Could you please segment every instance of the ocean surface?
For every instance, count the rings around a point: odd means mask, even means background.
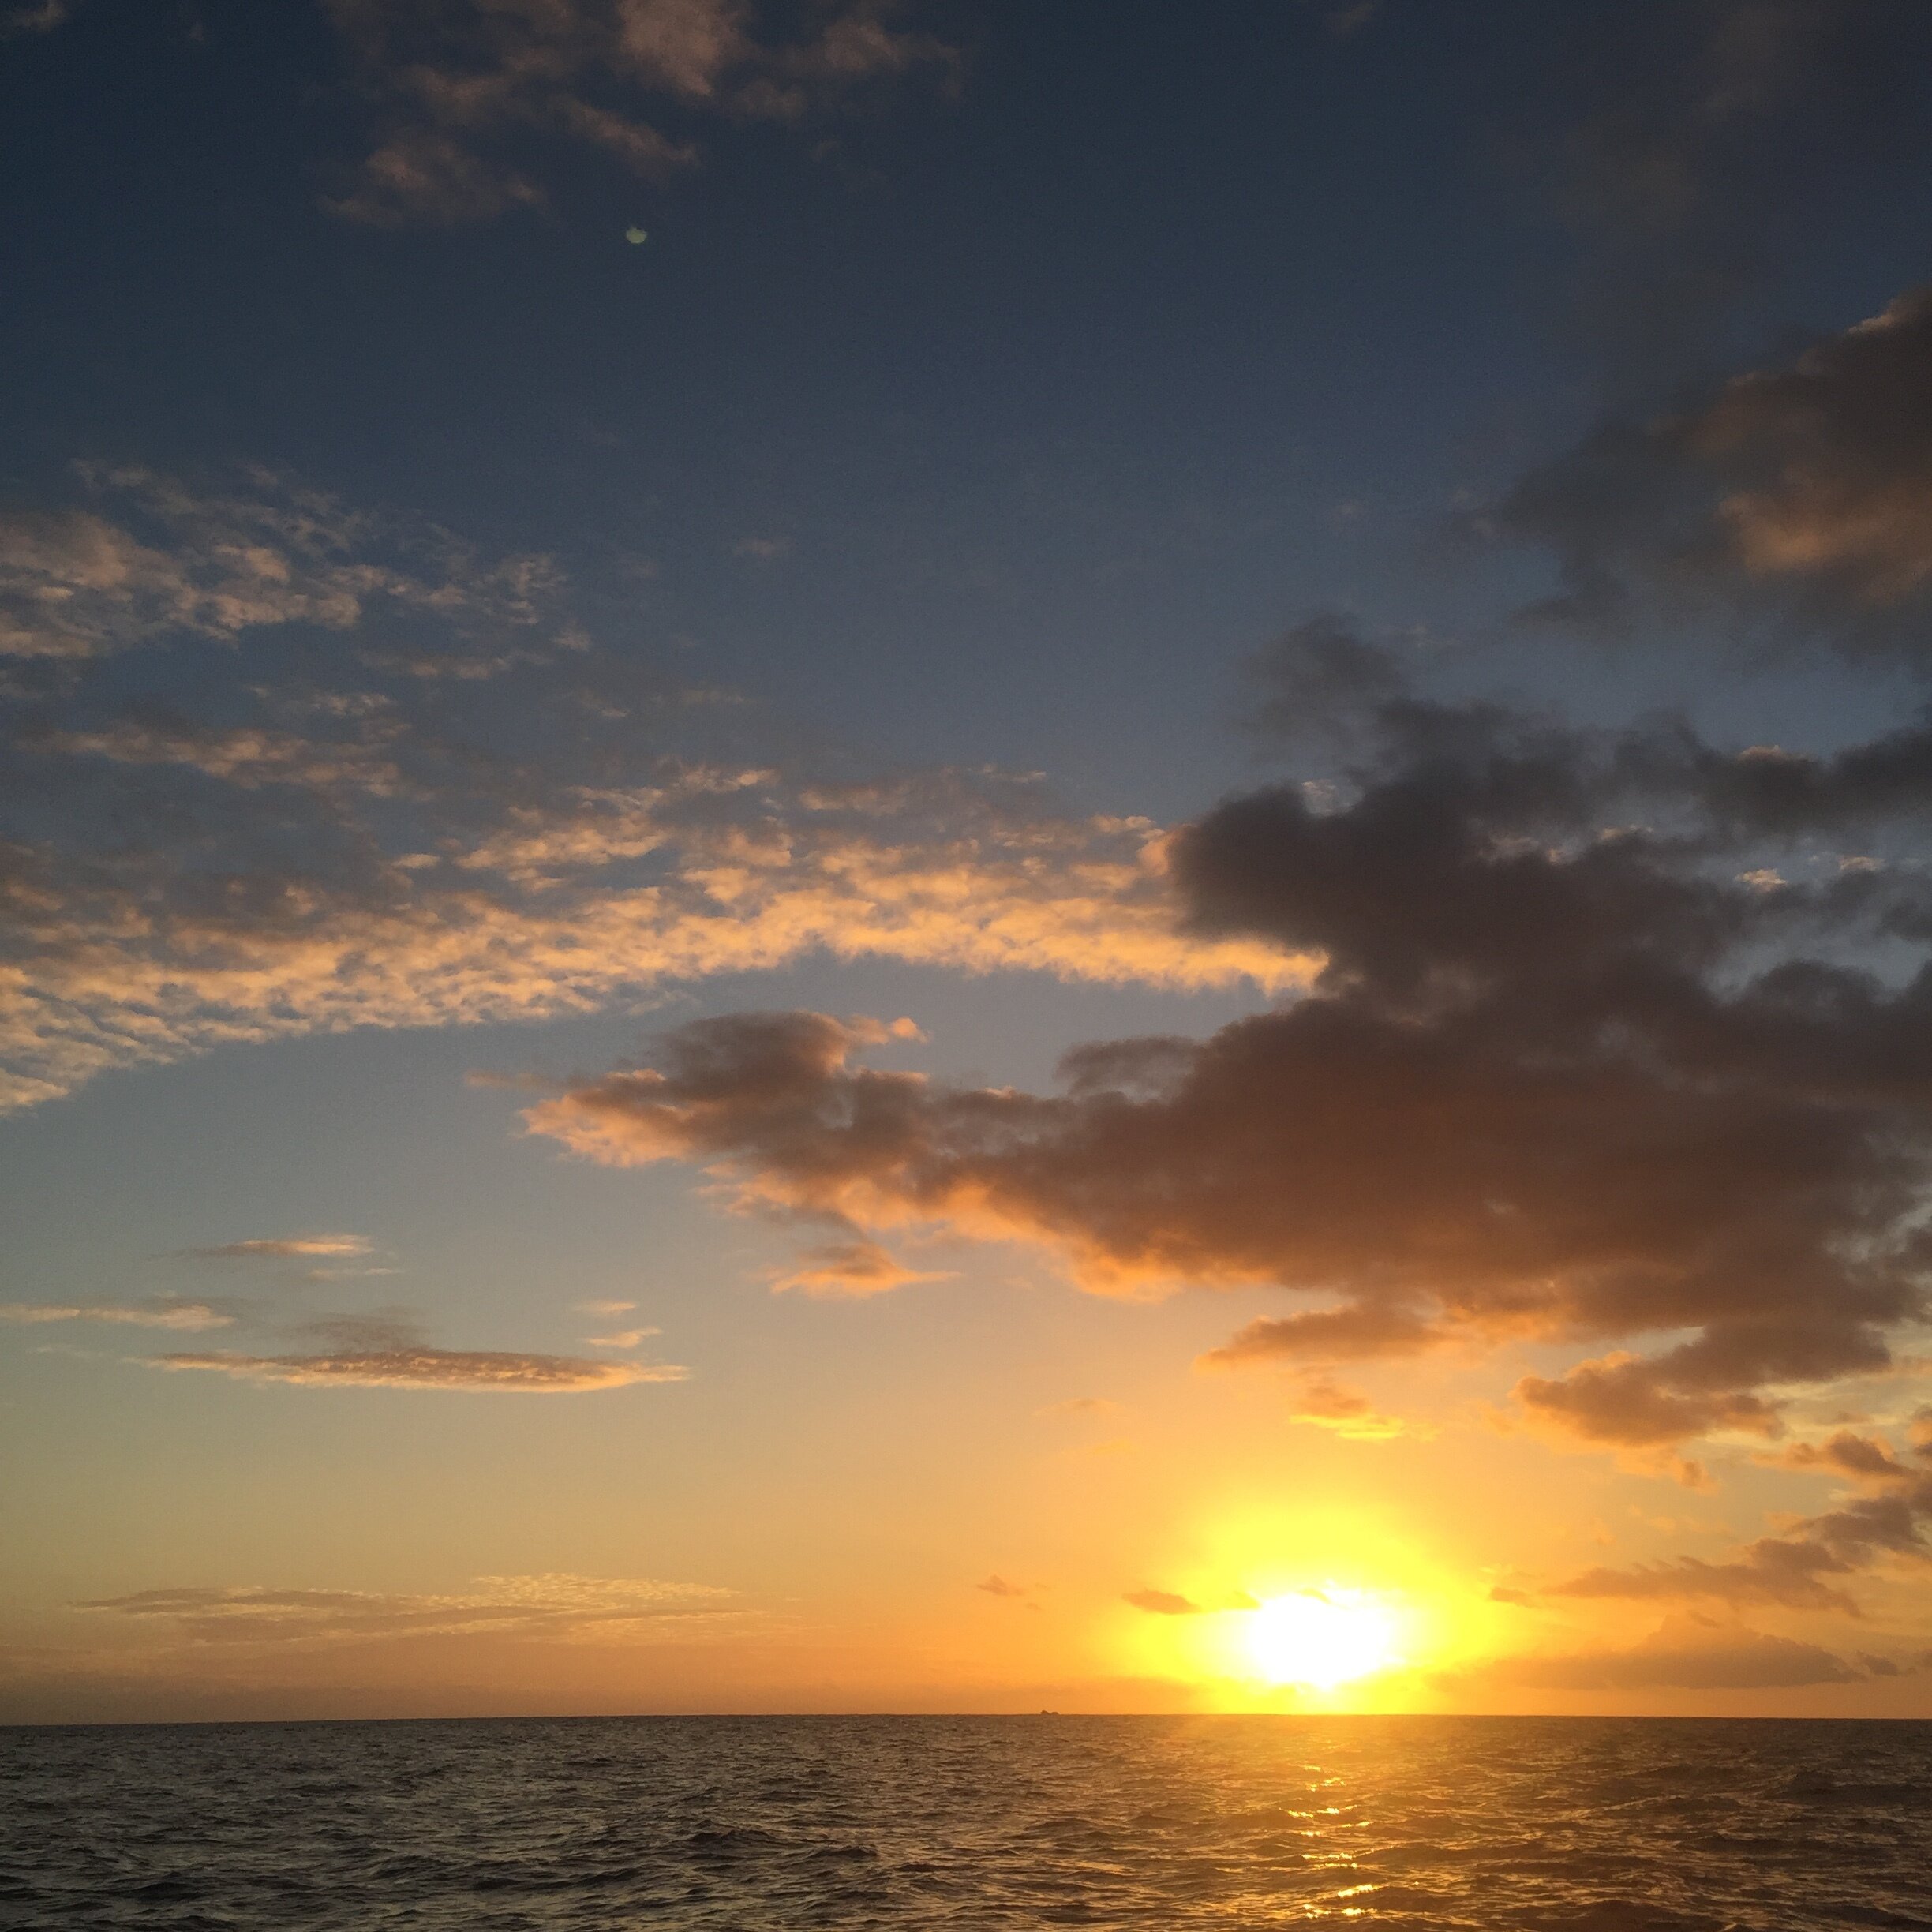
[[[0,1926],[262,1929],[556,1928],[1248,1927],[1329,1923],[1410,1928],[1577,1928],[1597,1932],[1932,1926],[1932,1724],[1508,1719],[1036,1718],[625,1719],[0,1730]]]

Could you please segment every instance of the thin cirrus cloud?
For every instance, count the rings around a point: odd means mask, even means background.
[[[740,0],[550,0],[545,6],[494,6],[487,0],[327,0],[327,9],[376,107],[376,138],[344,190],[324,203],[339,217],[382,226],[475,222],[545,202],[544,186],[506,152],[534,134],[597,153],[635,177],[657,182],[698,163],[698,130],[722,118],[796,123],[850,103],[863,89],[923,71],[949,80],[960,69],[957,53],[936,38],[893,24],[889,0],[852,0],[814,10],[806,32],[794,36],[762,33],[763,9]]]
[[[349,1590],[244,1586],[161,1588],[80,1602],[74,1608],[94,1616],[164,1627],[191,1643],[269,1646],[363,1643],[401,1637],[480,1635],[506,1633],[572,1641],[633,1641],[653,1634],[676,1635],[693,1619],[740,1619],[747,1614],[728,1589],[646,1578],[596,1578],[560,1574],[474,1578],[470,1590],[440,1594],[399,1594]]]
[[[412,1346],[305,1354],[254,1355],[230,1352],[173,1353],[150,1358],[149,1365],[169,1372],[209,1372],[243,1381],[316,1387],[357,1387],[545,1395],[595,1392],[638,1384],[678,1382],[689,1378],[689,1369],[679,1365],[624,1362],[542,1354]]]
[[[78,1322],[180,1331],[197,1331],[231,1325],[235,1317],[203,1304],[189,1302],[143,1305],[0,1303],[0,1321],[25,1325]]]
[[[256,1260],[355,1258],[369,1254],[373,1243],[362,1235],[340,1233],[250,1239],[185,1250],[184,1253],[197,1259],[245,1260]]]

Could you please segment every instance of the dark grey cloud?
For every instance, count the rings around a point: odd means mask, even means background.
[[[1612,1348],[1518,1391],[1532,1419],[1582,1440],[1644,1452],[1717,1430],[1778,1432],[1780,1389],[1885,1368],[1890,1330],[1920,1314],[1932,1247],[1918,1206],[1932,1174],[1932,900],[1913,867],[1818,867],[1805,841],[1850,823],[1896,833],[1925,795],[1920,739],[1904,736],[1813,762],[1714,748],[1676,721],[1599,733],[1493,706],[1432,705],[1367,673],[1346,681],[1372,746],[1331,796],[1282,786],[1232,799],[1167,842],[1168,869],[1185,920],[1204,941],[1253,941],[1323,963],[1309,997],[1198,1040],[1100,1042],[1068,1054],[1059,1094],[960,1088],[859,1063],[880,1030],[813,1013],[736,1014],[666,1035],[654,1065],[582,1082],[529,1110],[533,1128],[612,1163],[681,1158],[731,1176],[743,1207],[814,1216],[856,1233],[923,1223],[1046,1245],[1095,1288],[1263,1282],[1324,1297],[1324,1306],[1252,1323],[1210,1361],[1335,1360],[1524,1338]],[[1684,1339],[1642,1356],[1614,1346],[1670,1331]],[[1891,949],[1888,977],[1857,962],[1881,942]]]
[[[1541,622],[1613,632],[1649,611],[1716,622],[1742,638],[1816,643],[1852,657],[1892,657],[1923,668],[1932,556],[1932,292],[1904,293],[1878,314],[1787,358],[1738,376],[1660,414],[1608,420],[1576,446],[1527,473],[1494,507],[1486,521],[1501,535],[1546,546],[1559,561],[1563,591],[1526,614]]]
[[[1825,231],[1833,208],[1922,155],[1932,24],[1915,0],[1687,0],[1668,6],[1580,3],[1556,9],[1525,1],[1484,12],[1483,27],[1503,34],[1521,79],[1517,107],[1503,120],[1505,147],[1574,238],[1577,266],[1573,328],[1597,353],[1612,388],[1632,390],[1697,365],[1741,306],[1801,256],[1806,233]],[[1485,72],[1501,64],[1485,47]]]

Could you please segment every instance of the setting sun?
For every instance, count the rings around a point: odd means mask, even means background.
[[[1387,1608],[1362,1593],[1331,1589],[1324,1591],[1306,1590],[1264,1601],[1250,1618],[1246,1648],[1261,1675],[1271,1684],[1303,1684],[1326,1691],[1400,1663],[1394,1649],[1395,1620]]]

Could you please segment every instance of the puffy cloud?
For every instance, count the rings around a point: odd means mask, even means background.
[[[235,1353],[172,1354],[152,1358],[152,1365],[170,1371],[208,1370],[242,1380],[320,1387],[384,1387],[548,1394],[587,1392],[640,1383],[682,1381],[690,1372],[676,1365],[649,1365],[535,1354],[411,1346],[365,1352],[253,1356]]]
[[[542,190],[500,154],[504,138],[534,131],[601,152],[635,175],[658,180],[697,163],[699,151],[685,129],[705,115],[791,122],[841,102],[861,84],[923,66],[950,74],[957,56],[938,39],[892,25],[890,0],[854,0],[818,10],[808,32],[796,38],[764,38],[750,0],[328,0],[328,9],[378,105],[383,132],[347,193],[327,204],[339,216],[381,225],[474,221],[543,200]]]
[[[818,1013],[737,1014],[667,1034],[653,1065],[575,1083],[526,1114],[532,1130],[612,1165],[681,1159],[706,1168],[740,1209],[818,1217],[854,1238],[908,1227],[1027,1241],[1058,1252],[1087,1287],[1136,1294],[1184,1284],[1270,1283],[1323,1297],[1322,1307],[1253,1324],[1208,1360],[1333,1361],[1460,1343],[1685,1337],[1650,1355],[1615,1352],[1519,1385],[1532,1418],[1584,1442],[1647,1450],[1715,1430],[1775,1432],[1780,1390],[1885,1368],[1889,1330],[1919,1312],[1932,1251],[1919,1210],[1932,1159],[1932,974],[1923,960],[1932,904],[1910,869],[1838,869],[1766,893],[1739,880],[1753,855],[1857,807],[1894,826],[1924,778],[1870,780],[1896,747],[1822,762],[1796,788],[1762,755],[1721,754],[1678,724],[1589,734],[1489,706],[1432,706],[1365,675],[1367,756],[1332,799],[1284,787],[1234,799],[1164,841],[1164,864],[1203,942],[1271,944],[1282,958],[1323,962],[1308,996],[1196,1042],[1169,1038],[1096,1043],[1068,1054],[1058,1093],[964,1088],[863,1064],[882,1030]],[[1881,942],[1893,953],[1888,978],[1852,962]]]
[[[254,1586],[164,1588],[84,1601],[74,1607],[92,1615],[164,1625],[195,1644],[281,1646],[366,1642],[401,1637],[502,1633],[570,1640],[631,1638],[689,1618],[739,1615],[731,1591],[712,1586],[642,1579],[547,1574],[475,1578],[470,1590],[433,1596]]]
[[[1746,373],[1687,408],[1646,421],[1616,419],[1519,482],[1493,514],[1502,532],[1550,545],[1563,565],[1564,593],[1533,614],[1600,624],[1620,622],[1646,598],[1795,628],[1852,654],[1881,651],[1923,662],[1923,612],[1932,573],[1932,291],[1913,290],[1876,316],[1818,343],[1789,364]]]
[[[83,1322],[182,1331],[194,1331],[231,1325],[235,1317],[198,1302],[170,1302],[139,1305],[0,1303],[0,1321],[23,1324]]]

